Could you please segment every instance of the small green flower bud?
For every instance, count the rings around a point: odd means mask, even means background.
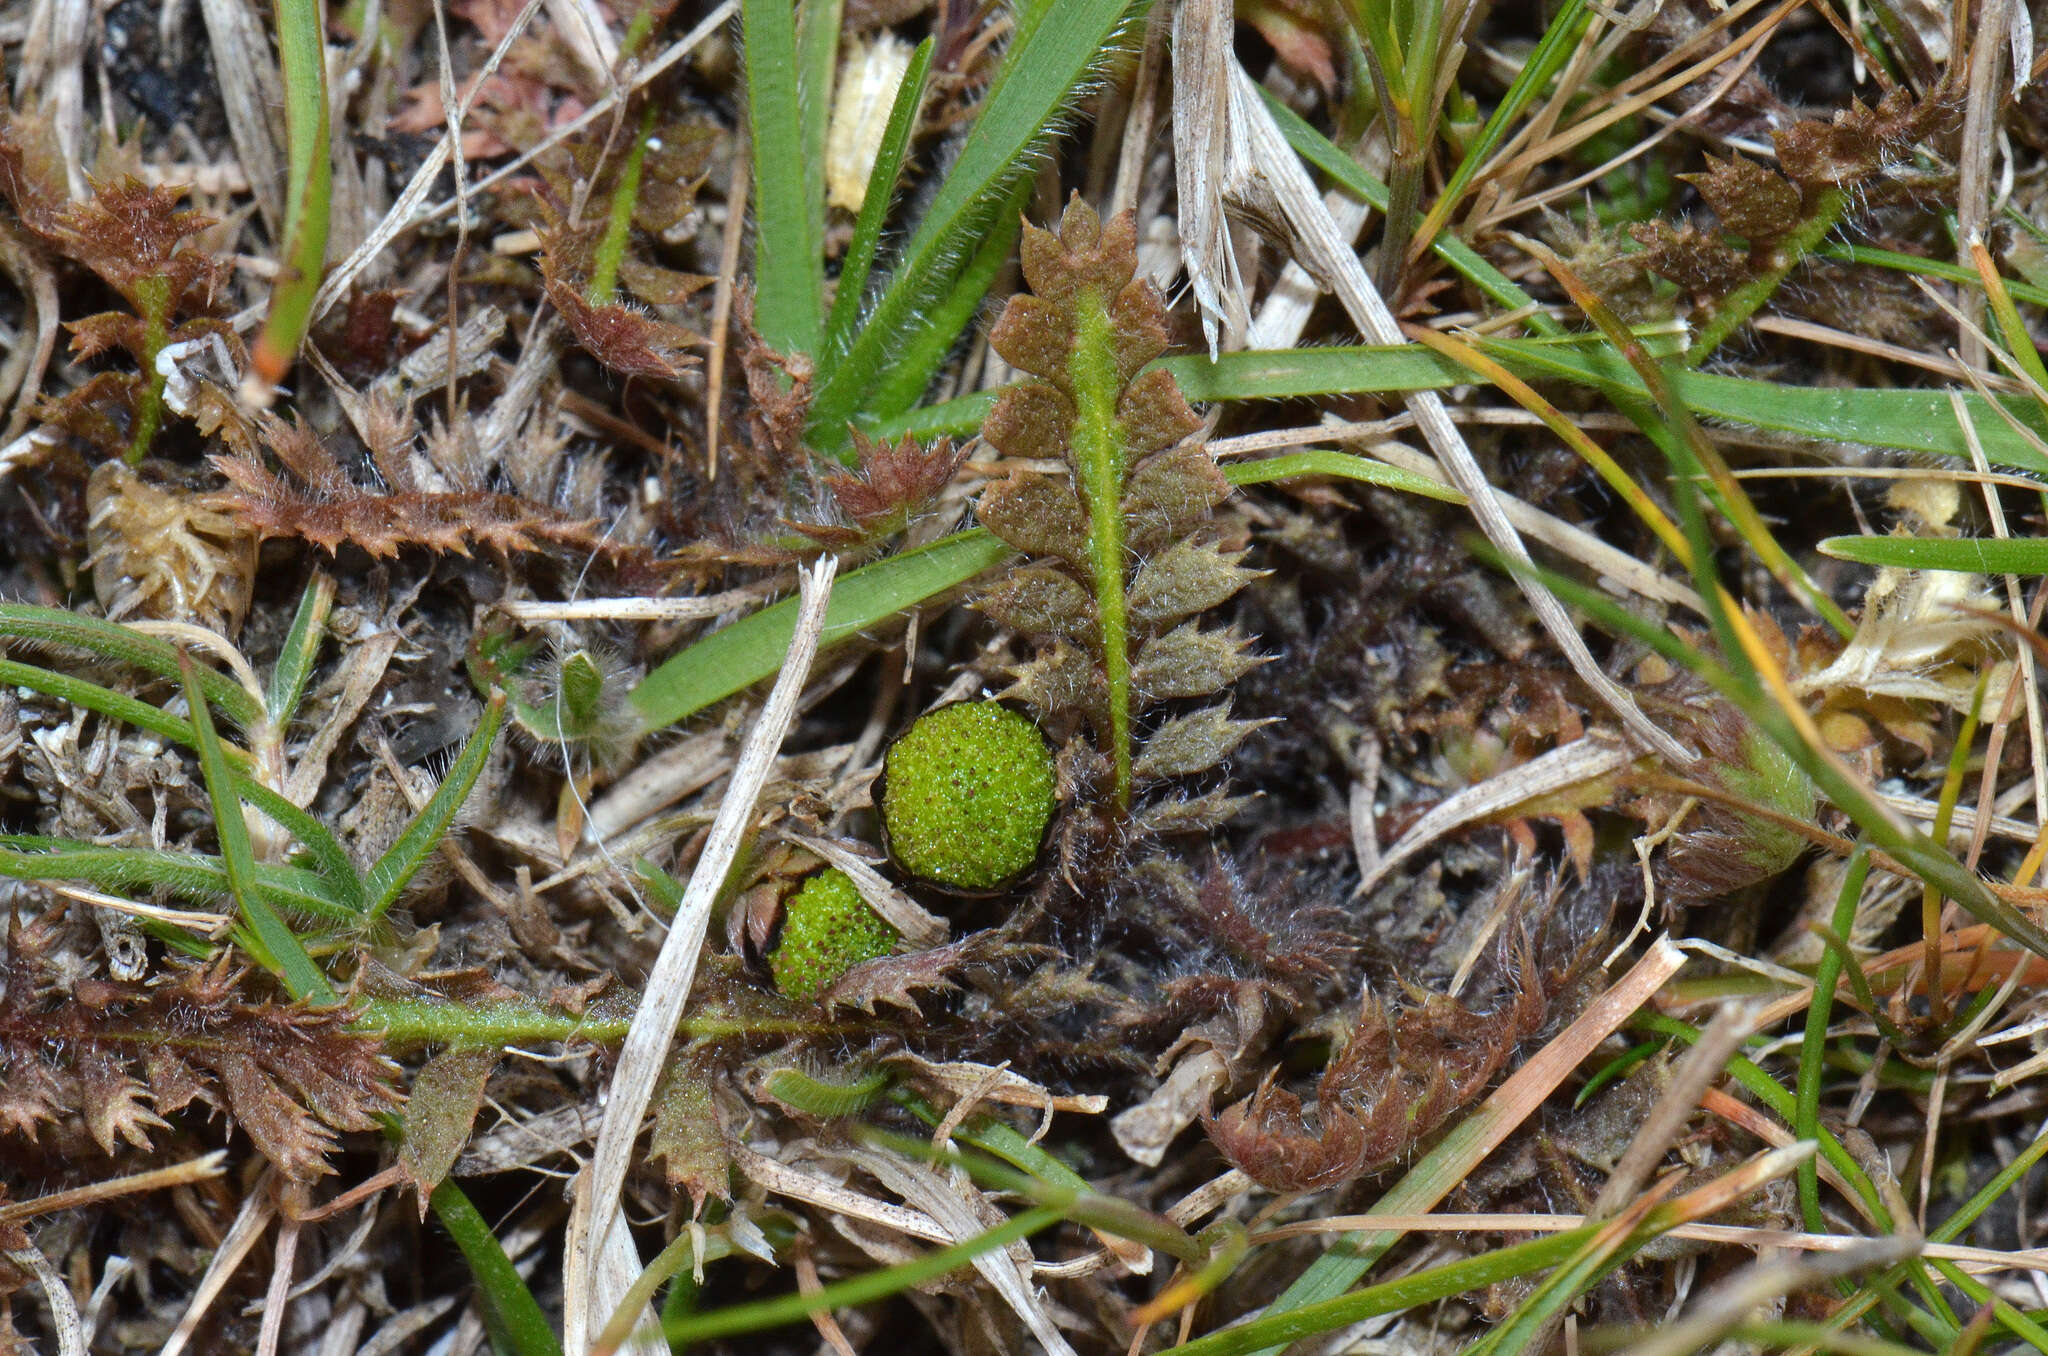
[[[920,718],[887,752],[881,810],[886,840],[894,860],[909,875],[942,887],[970,893],[1004,888],[1030,869],[1037,859],[1057,803],[1054,754],[1037,728],[1026,716],[994,702],[964,702],[943,707]]]
[[[780,938],[768,962],[778,990],[788,999],[809,1001],[853,966],[889,954],[898,935],[862,898],[850,876],[833,867],[812,874],[786,902]]]

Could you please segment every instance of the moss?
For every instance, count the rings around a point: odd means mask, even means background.
[[[1002,888],[1024,874],[1036,862],[1055,808],[1054,755],[1037,728],[1026,716],[994,702],[966,702],[947,706],[924,716],[893,744],[886,756],[882,814],[891,855],[905,872],[924,881],[956,890],[983,891]]]
[[[864,902],[850,877],[834,867],[812,874],[786,902],[780,939],[768,962],[778,990],[791,999],[806,1002],[854,966],[890,953],[896,940],[896,932]]]

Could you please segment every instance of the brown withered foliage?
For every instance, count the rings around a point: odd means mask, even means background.
[[[822,483],[848,521],[844,524],[793,524],[801,533],[836,551],[854,551],[874,546],[901,534],[915,515],[926,508],[951,481],[966,458],[966,449],[943,437],[926,446],[907,434],[894,443],[872,439],[855,429],[851,437],[858,460],[855,470],[828,473]]]
[[[546,187],[533,201],[541,220],[541,271],[544,292],[584,349],[617,376],[672,381],[700,363],[691,349],[703,343],[703,337],[640,306],[679,305],[715,280],[703,275],[683,273],[657,265],[629,246],[617,265],[617,283],[642,305],[588,296],[599,244],[607,229],[608,205],[624,171],[624,154],[606,155],[602,142],[580,137],[541,164]],[[703,122],[676,120],[653,127],[631,213],[631,226],[654,235],[674,227],[691,209],[717,140],[716,130]],[[584,202],[582,217],[574,216],[572,203]]]
[[[377,1114],[398,1102],[394,1065],[381,1056],[378,1040],[349,1030],[347,1009],[314,1010],[250,999],[226,952],[216,964],[174,969],[148,984],[69,976],[58,963],[63,927],[56,912],[32,921],[11,918],[0,966],[0,1137],[34,1140],[49,1127],[80,1126],[103,1153],[113,1154],[122,1143],[146,1150],[167,1116],[200,1101],[222,1110],[286,1176],[305,1182],[332,1170],[325,1161],[338,1133],[375,1130]]]
[[[225,319],[227,266],[196,239],[217,224],[211,216],[179,206],[182,188],[149,186],[129,176],[101,186],[85,202],[69,203],[57,168],[11,120],[0,121],[0,195],[13,210],[20,229],[48,256],[88,268],[132,309],[99,313],[68,321],[72,359],[84,363],[114,352],[126,353],[138,370],[98,372],[65,395],[40,401],[40,416],[107,456],[142,454],[163,421],[165,377],[154,369],[156,356],[165,346],[213,336],[239,356],[242,341]]]
[[[1723,161],[1707,155],[1707,171],[1678,176],[1694,185],[1718,222],[1716,229],[1654,220],[1632,226],[1629,233],[1646,248],[1645,263],[1654,272],[1679,284],[1703,303],[1710,303],[1777,264],[1780,243],[1819,211],[1836,192],[1862,189],[1900,161],[1914,143],[1945,129],[1955,118],[1954,94],[1946,83],[1919,100],[1904,89],[1892,89],[1875,108],[1856,104],[1828,121],[1802,120],[1774,133],[1778,171],[1734,154]]]
[[[303,420],[287,422],[265,414],[260,423],[262,444],[277,457],[282,469],[272,470],[253,446],[211,456],[211,464],[229,481],[229,489],[208,498],[210,506],[228,513],[260,539],[287,538],[307,541],[331,553],[352,544],[377,558],[391,557],[407,547],[465,555],[476,545],[503,555],[536,552],[552,546],[611,558],[625,550],[611,544],[587,521],[571,519],[516,495],[490,490],[426,491],[418,486],[409,462],[409,434],[378,440],[369,450],[387,489],[381,492],[357,486]]]
[[[1064,480],[1021,469],[982,493],[978,518],[997,536],[1031,558],[978,601],[985,614],[1037,644],[1037,657],[1014,667],[1006,697],[1024,701],[1054,730],[1084,718],[1105,761],[1114,758],[1117,733],[1166,701],[1213,697],[1259,661],[1245,652],[1250,639],[1233,627],[1202,630],[1198,615],[1229,601],[1255,574],[1213,514],[1231,490],[1205,446],[1187,440],[1202,427],[1168,371],[1146,367],[1167,348],[1165,308],[1152,284],[1136,277],[1135,224],[1128,212],[1104,224],[1077,195],[1066,210],[1057,235],[1026,224],[1021,245],[1022,270],[1032,293],[1013,296],[990,334],[990,346],[1031,378],[1006,388],[983,427],[984,438],[1010,457],[1063,461],[1070,469]],[[1227,703],[1167,718],[1146,738],[1132,765],[1133,782],[1141,787],[1209,771],[1256,726],[1230,717]],[[1131,693],[1128,712],[1113,712],[1095,580],[1091,496],[1110,494],[1122,523]],[[1106,325],[1115,396],[1113,428],[1096,428],[1081,406],[1075,374],[1097,356],[1076,357],[1087,333]],[[1203,809],[1174,804],[1175,829],[1203,828],[1227,817],[1232,803],[1219,794]]]
[[[1316,1113],[1312,1124],[1299,1097],[1278,1084],[1279,1070],[1271,1071],[1252,1096],[1204,1119],[1210,1138],[1226,1159],[1267,1188],[1278,1191],[1318,1190],[1338,1186],[1398,1161],[1480,1093],[1542,1022],[1546,1008],[1545,989],[1524,955],[1519,986],[1499,1010],[1476,1012],[1453,998],[1433,993],[1398,1008],[1367,995],[1352,1034],[1318,1079]]]

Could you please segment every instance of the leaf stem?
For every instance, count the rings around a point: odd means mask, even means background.
[[[1112,800],[1119,814],[1128,814],[1132,803],[1131,678],[1125,572],[1126,548],[1121,496],[1127,468],[1126,442],[1116,409],[1119,386],[1108,300],[1090,287],[1075,298],[1076,330],[1069,372],[1076,414],[1072,445],[1077,487],[1089,518],[1089,560],[1100,625],[1101,660],[1107,685],[1110,747],[1102,751],[1112,760]]]
[[[1713,307],[1685,356],[1684,367],[1698,367],[1773,295],[1794,267],[1823,242],[1840,220],[1848,199],[1843,189],[1831,186],[1818,194],[1803,221],[1777,243],[1765,271],[1732,291]]]

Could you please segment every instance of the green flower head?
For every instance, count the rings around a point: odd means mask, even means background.
[[[1057,803],[1054,754],[1035,725],[1025,715],[994,702],[964,702],[943,707],[920,718],[887,752],[881,811],[888,846],[896,863],[909,875],[941,887],[968,892],[993,891],[1014,882],[1036,863]]]
[[[779,992],[796,1001],[809,1001],[855,965],[886,955],[892,950],[898,935],[862,898],[851,878],[834,867],[813,873],[785,903],[781,935],[768,963]]]

